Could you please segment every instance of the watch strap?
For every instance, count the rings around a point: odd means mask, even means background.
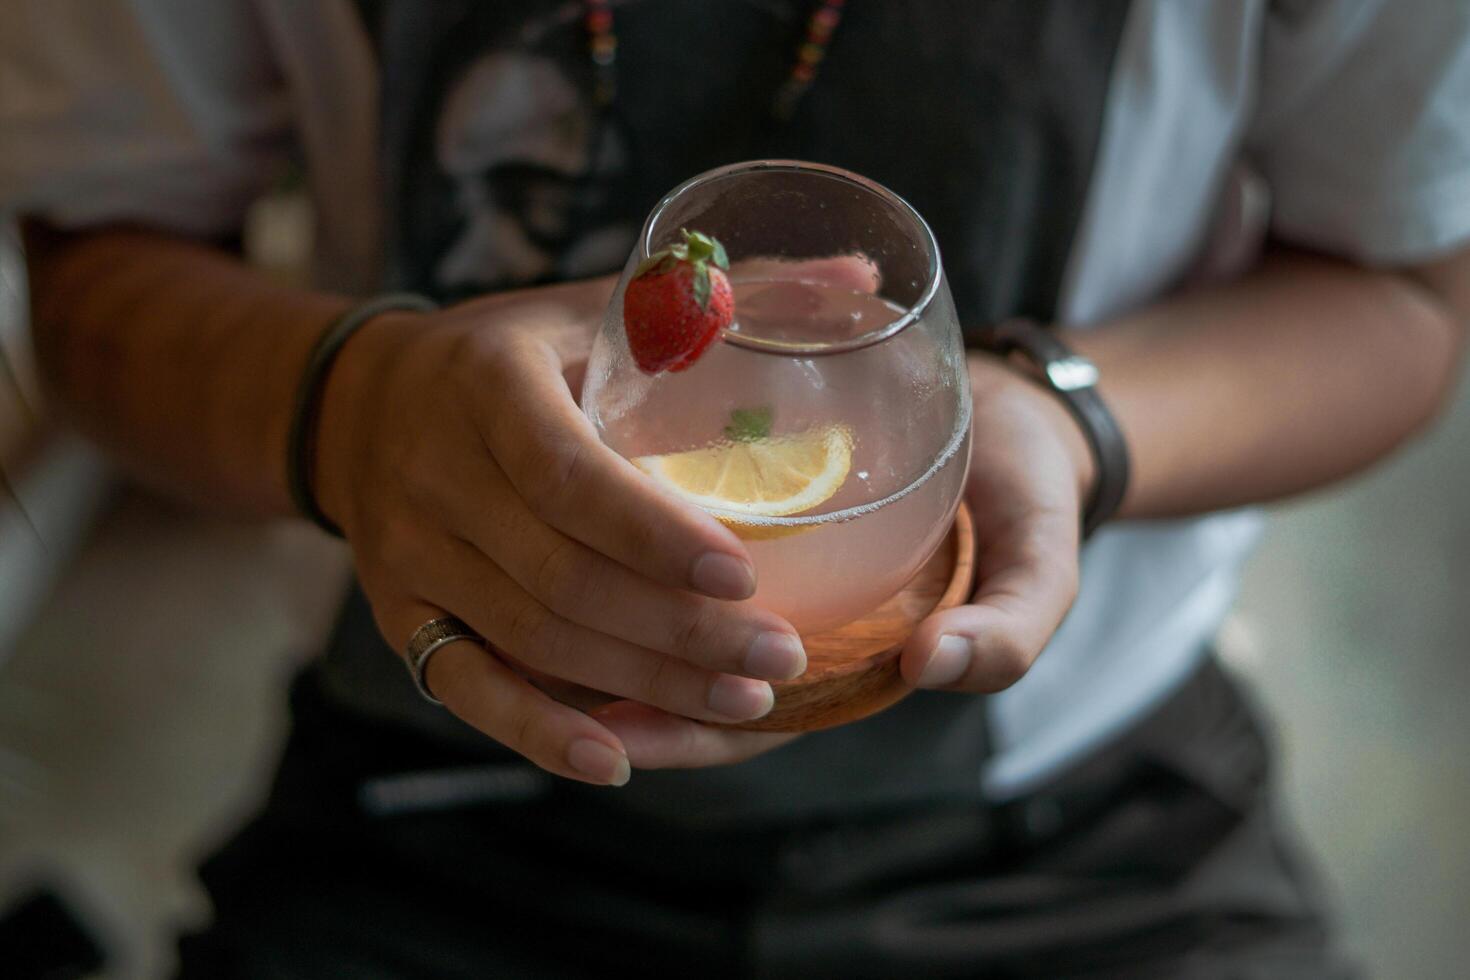
[[[1028,319],[1011,319],[986,328],[977,335],[977,344],[983,349],[1002,356],[1019,354],[1036,369],[1037,380],[1058,396],[1080,426],[1094,459],[1096,478],[1082,515],[1083,537],[1088,537],[1117,511],[1127,490],[1130,476],[1130,456],[1123,432],[1098,391],[1099,371],[1091,361],[1073,351],[1052,332]]]

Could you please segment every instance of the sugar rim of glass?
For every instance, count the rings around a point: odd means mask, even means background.
[[[789,341],[757,337],[725,329],[721,339],[746,349],[786,356],[824,356],[864,349],[891,339],[923,316],[939,289],[942,268],[938,243],[929,225],[906,200],[882,185],[860,175],[835,166],[795,160],[759,160],[730,164],[704,172],[685,181],[662,198],[646,218],[639,240],[639,261],[652,254],[652,235],[660,217],[667,207],[684,194],[707,183],[745,173],[778,171],[810,173],[845,182],[871,193],[910,217],[919,231],[927,251],[928,265],[927,282],[917,301],[898,318],[876,329],[852,338],[830,343]]]

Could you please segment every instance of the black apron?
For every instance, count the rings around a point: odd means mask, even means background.
[[[782,0],[645,0],[616,4],[618,95],[610,109],[597,109],[580,3],[383,0],[362,7],[382,64],[383,146],[391,286],[450,299],[511,287],[605,273],[620,268],[646,215],[661,196],[688,177],[715,166],[760,157],[798,158],[843,166],[885,184],[913,204],[935,230],[962,323],[972,328],[1012,314],[1050,320],[1087,195],[1111,66],[1127,10],[1124,0],[850,2],[813,85],[787,123],[772,122],[771,99],[789,70],[811,6]],[[643,772],[604,803],[699,825],[781,821],[941,800],[978,800],[987,740],[983,697],[922,691],[872,719],[807,737],[741,765],[706,770]],[[322,669],[324,688],[344,707],[413,726],[499,761],[517,758],[416,696],[398,657],[384,646],[359,595],[350,603]]]

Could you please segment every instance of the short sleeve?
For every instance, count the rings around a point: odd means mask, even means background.
[[[198,236],[227,235],[239,230],[248,205],[288,159],[292,139],[289,99],[250,3],[239,0],[9,0],[0,41],[0,208],[40,216],[66,228],[111,221],[132,221]]]
[[[1249,142],[1250,156],[1272,190],[1272,232],[1278,238],[1376,264],[1408,263],[1433,257],[1470,240],[1470,4],[1463,0],[1274,0],[1265,21],[1257,108]]]

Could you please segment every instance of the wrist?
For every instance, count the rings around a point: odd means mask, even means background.
[[[1092,498],[1098,477],[1096,458],[1079,421],[1052,392],[1048,390],[1019,364],[1002,356],[983,351],[971,351],[968,356],[972,388],[979,397],[1000,397],[1026,407],[1025,411],[1045,422],[1047,430],[1055,434],[1057,443],[1070,464],[1079,511]]]
[[[1080,509],[1093,499],[1097,491],[1098,473],[1097,459],[1080,421],[1065,406],[1055,394],[1030,377],[1024,377],[1022,381],[1030,396],[1036,403],[1039,411],[1045,413],[1072,463]]]
[[[359,485],[372,431],[381,412],[387,370],[401,360],[414,337],[422,334],[427,313],[393,310],[375,315],[357,330],[338,353],[322,383],[320,409],[315,422],[315,447],[311,489],[323,514],[344,531],[353,525],[353,488]]]

